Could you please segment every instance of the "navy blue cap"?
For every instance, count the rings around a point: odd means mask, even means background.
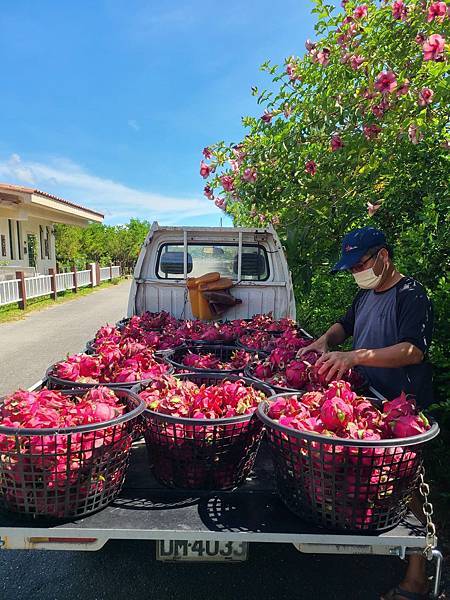
[[[333,273],[340,271],[349,269],[356,265],[368,251],[371,248],[378,246],[385,245],[386,241],[385,235],[382,231],[372,227],[366,227],[354,230],[345,235],[342,242],[342,254],[340,259],[334,266],[331,271]]]

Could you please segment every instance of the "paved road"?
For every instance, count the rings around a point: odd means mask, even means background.
[[[99,553],[12,551],[0,552],[0,600],[170,600],[180,599],[211,600],[278,600],[283,598],[325,600],[369,600],[378,598],[378,592],[387,588],[401,577],[403,566],[396,558],[378,557],[325,556],[300,555],[291,545],[255,544],[250,547],[249,562],[242,565],[187,566],[161,564],[154,560],[154,543],[140,541],[117,541],[108,543]],[[24,320],[0,326],[0,395],[21,385],[26,387],[41,377],[47,366],[66,354],[80,350],[101,324],[118,320],[126,311],[129,283],[123,283],[83,298],[30,315]]]
[[[114,323],[126,314],[130,284],[129,280],[97,291],[89,295],[30,314],[23,320],[0,324],[0,396],[19,387],[28,387],[43,376],[48,366],[65,357],[67,353],[74,353],[82,350],[87,340],[92,338],[96,330],[104,323]]]

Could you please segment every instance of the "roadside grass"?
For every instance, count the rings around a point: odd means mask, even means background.
[[[118,284],[128,278],[126,277],[115,278],[110,281],[106,281],[93,288],[89,287],[80,288],[77,293],[70,291],[63,291],[58,293],[56,300],[45,297],[36,298],[28,300],[25,310],[19,309],[16,304],[0,307],[0,324],[7,322],[20,320],[27,317],[31,313],[38,311],[67,302],[75,300],[81,297],[86,296],[95,292]]]

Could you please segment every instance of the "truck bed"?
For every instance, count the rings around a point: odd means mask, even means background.
[[[21,517],[10,513],[0,513],[0,537],[5,548],[35,548],[44,547],[46,538],[50,536],[53,541],[77,538],[96,538],[92,548],[85,547],[81,549],[99,549],[110,539],[150,539],[219,540],[247,542],[279,542],[313,545],[336,545],[352,547],[355,553],[371,553],[402,554],[401,549],[425,548],[425,537],[423,528],[413,515],[409,515],[400,525],[386,533],[378,534],[356,534],[334,533],[306,523],[289,511],[278,497],[274,485],[272,464],[265,448],[259,453],[253,474],[244,485],[234,491],[224,492],[184,491],[169,489],[163,486],[152,477],[146,458],[146,449],[143,442],[137,442],[133,448],[128,476],[121,493],[113,503],[104,509],[87,517],[61,523]]]

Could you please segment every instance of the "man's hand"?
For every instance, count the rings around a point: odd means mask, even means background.
[[[319,374],[327,373],[326,378],[327,382],[334,380],[340,380],[345,372],[357,364],[356,355],[355,351],[343,352],[334,351],[336,352],[329,352],[325,353],[317,360],[316,365],[320,365]]]
[[[321,354],[328,352],[328,345],[325,339],[322,337],[313,342],[309,345],[300,349],[297,353],[297,357],[299,358],[308,352],[315,351]]]

